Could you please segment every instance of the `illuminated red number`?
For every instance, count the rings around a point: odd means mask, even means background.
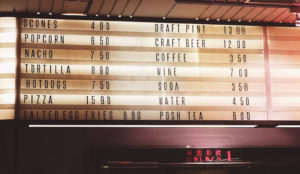
[[[222,157],[222,153],[221,150],[217,150],[215,151],[216,161],[221,161],[222,160],[221,155]]]
[[[206,150],[205,162],[206,161],[214,161],[214,157],[212,155],[212,151],[210,150]]]
[[[187,152],[187,156],[186,161],[191,162],[192,162],[192,158],[193,154],[191,150],[188,150]]]
[[[228,150],[227,153],[227,161],[232,161],[231,156],[231,151]]]
[[[206,150],[206,156],[212,156],[212,151],[210,150]]]
[[[194,161],[194,162],[198,162],[198,157],[196,156],[193,157]]]
[[[197,159],[200,159],[197,161],[202,162],[203,161],[202,158],[202,154],[203,154],[201,150],[197,150],[196,153]]]
[[[189,162],[217,162],[228,161],[232,161],[231,152],[230,150],[224,151],[220,149],[212,149],[214,150],[208,149],[203,150],[199,149],[191,149],[186,151],[186,161]]]

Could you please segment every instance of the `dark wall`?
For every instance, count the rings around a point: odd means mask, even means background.
[[[15,144],[16,136],[16,130],[14,125],[9,122],[5,121],[5,123],[3,120],[2,124],[0,121],[0,173],[3,174],[12,174],[14,173],[15,163],[15,158],[16,152],[15,154],[16,148]]]
[[[157,147],[175,147],[184,148],[187,146],[201,148],[251,148],[274,147],[300,147],[300,129],[286,128],[105,128],[89,128],[87,131],[87,142],[89,147],[97,148],[103,146],[113,146],[150,147],[148,146]]]
[[[75,128],[54,128],[50,129],[46,128],[20,128],[18,131],[19,134],[17,166],[18,167],[17,174],[85,174],[84,164],[85,160],[85,129]]]
[[[98,149],[110,147],[129,147],[133,148],[146,147],[184,147],[188,145],[192,147],[205,148],[241,148],[245,147],[249,148],[262,147],[296,147],[300,148],[300,129],[259,128],[28,128],[24,126],[16,125],[0,126],[0,174],[69,174],[67,173],[77,174],[96,173],[97,164],[93,163],[87,154],[92,152],[93,149]]]

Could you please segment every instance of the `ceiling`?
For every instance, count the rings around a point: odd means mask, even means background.
[[[290,11],[288,6],[247,6],[239,4],[240,0],[223,0],[229,3],[228,4],[224,3],[208,3],[193,4],[185,3],[179,3],[174,0],[0,0],[0,12],[36,13],[46,14],[53,13],[51,14],[74,13],[86,13],[87,15],[112,16],[142,17],[163,18],[191,19],[200,20],[213,20],[220,21],[224,20],[249,22],[264,22],[287,23],[296,23],[296,15]]]

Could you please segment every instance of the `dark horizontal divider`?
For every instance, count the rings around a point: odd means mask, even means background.
[[[13,121],[7,121],[9,122],[24,123],[22,124],[29,125],[175,125],[192,125],[190,126],[208,125],[256,125],[257,128],[270,127],[274,127],[278,125],[300,125],[300,121],[246,121],[174,121],[158,120],[152,121],[148,120],[17,120]],[[1,125],[1,120],[0,123]]]

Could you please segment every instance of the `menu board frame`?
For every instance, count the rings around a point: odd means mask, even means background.
[[[299,121],[276,121],[264,120],[232,121],[205,120],[191,121],[154,121],[153,120],[133,121],[128,122],[119,120],[110,121],[108,120],[76,120],[78,121],[58,120],[55,121],[53,120],[25,120],[31,122],[43,123],[49,122],[54,123],[64,123],[69,122],[73,123],[76,122],[80,124],[84,123],[85,124],[96,124],[94,123],[101,124],[133,124],[131,123],[138,124],[175,124],[196,124],[194,125],[201,124],[209,124],[213,123],[218,124],[241,124],[272,125],[279,122],[284,122],[288,124],[293,123],[291,124],[295,124]],[[144,19],[140,18],[136,18],[135,20],[129,19],[123,21],[134,21],[132,22],[139,21],[154,22],[165,23],[182,23],[182,20],[156,20],[158,19],[149,20],[148,18]],[[60,17],[59,18],[55,17],[51,19],[76,19],[80,20],[84,19],[86,20],[95,19],[99,20],[98,18],[90,17]],[[17,80],[16,91],[20,91],[21,83],[20,84],[21,79],[19,76],[20,72],[17,72]],[[16,100],[16,119],[18,119],[20,109],[20,100]],[[18,23],[19,27],[18,36],[18,48],[20,48],[20,43],[21,36],[20,27],[20,21]],[[117,21],[121,19],[116,18],[105,18],[103,19],[99,19],[105,21]],[[186,23],[191,23],[195,24],[200,23],[204,25],[204,21],[183,21]],[[18,60],[20,60],[21,54],[21,49],[17,49],[18,51]],[[17,71],[21,71],[20,65],[21,67],[20,61],[18,61],[18,66]],[[216,23],[219,24],[233,24],[233,23],[221,22]],[[206,22],[205,23],[214,24],[216,22]],[[18,92],[16,98],[19,99],[20,97]],[[253,23],[249,25],[256,25],[258,23]],[[236,24],[244,24],[242,23],[235,23]],[[266,32],[264,27],[263,32]],[[49,19],[49,16],[45,17]],[[21,20],[21,18],[17,19]],[[268,89],[266,92],[268,93]],[[33,16],[36,17],[38,16]],[[269,95],[271,94],[266,94]]]

